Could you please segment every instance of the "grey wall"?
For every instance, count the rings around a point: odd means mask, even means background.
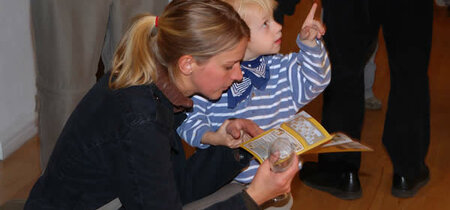
[[[35,106],[35,96],[36,92],[35,83],[35,73],[34,58],[31,37],[30,23],[29,0],[0,0],[0,159],[4,159],[37,133]]]

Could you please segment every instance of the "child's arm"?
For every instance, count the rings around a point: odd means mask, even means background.
[[[212,125],[209,117],[208,107],[212,106],[213,103],[204,98],[199,96],[195,96],[191,98],[194,102],[194,106],[192,112],[189,112],[186,120],[177,128],[177,132],[189,145],[203,149],[209,147],[209,145],[220,145],[235,148],[244,141],[249,139],[249,136],[255,136],[264,131],[252,121],[244,119],[225,120],[221,125]]]
[[[299,107],[300,108],[310,102],[322,92],[323,92],[330,82],[331,80],[331,68],[328,55],[322,41],[316,39],[315,41],[317,45],[314,47],[310,47],[300,41],[300,34],[297,39],[297,43],[300,49],[299,53],[295,53],[287,62],[289,67],[287,73],[287,79],[289,81],[294,100]]]
[[[203,136],[201,142],[202,144],[219,145],[226,146],[232,148],[237,148],[243,142],[248,140],[252,137],[257,136],[264,131],[257,125],[253,121],[245,119],[228,119],[223,123],[217,131],[213,132],[206,132]]]
[[[315,47],[316,45],[316,39],[321,39],[321,38],[325,33],[325,29],[323,25],[320,21],[314,19],[315,12],[317,8],[317,3],[313,3],[313,5],[302,26],[302,28],[299,34],[299,38],[302,43],[310,47]]]
[[[226,120],[219,128],[217,131],[213,132],[214,131],[209,131],[203,134],[201,141],[202,144],[214,145],[216,146],[220,145],[225,146],[232,148],[237,148],[243,141],[243,130],[238,131],[238,133],[234,136],[227,133],[227,128],[230,122],[230,120]]]
[[[271,79],[273,74],[274,78],[278,78],[277,85],[273,87],[269,86],[267,87],[277,89],[285,87],[291,91],[292,98],[296,109],[299,109],[311,101],[321,93],[326,88],[329,83],[331,78],[330,63],[327,53],[322,41],[316,38],[321,38],[325,31],[321,23],[313,19],[317,5],[315,2],[306,20],[302,31],[298,36],[296,42],[300,49],[298,53],[292,53],[285,55],[280,54],[268,57],[268,62],[271,74]],[[282,85],[286,83],[288,85]]]
[[[192,97],[194,105],[191,111],[187,113],[187,117],[179,127],[178,125],[177,132],[181,138],[185,140],[191,146],[204,149],[210,146],[206,144],[202,144],[202,138],[205,133],[209,132],[213,132],[215,128],[211,123],[208,116],[207,112],[207,107],[211,105],[211,102],[200,96],[196,95]]]

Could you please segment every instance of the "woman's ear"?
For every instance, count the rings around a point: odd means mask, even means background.
[[[182,55],[178,60],[178,66],[181,73],[182,74],[187,76],[191,74],[193,70],[193,66],[195,63],[195,62],[194,58],[190,55]]]

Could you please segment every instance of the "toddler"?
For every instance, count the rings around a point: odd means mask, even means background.
[[[188,117],[177,130],[181,137],[186,140],[188,144],[200,148],[206,148],[210,145],[222,145],[235,148],[245,139],[239,134],[231,136],[225,129],[229,118],[243,118],[252,120],[264,130],[272,128],[287,120],[297,113],[299,109],[312,100],[322,92],[330,82],[330,66],[326,50],[319,39],[324,35],[325,31],[322,23],[314,19],[314,14],[318,4],[314,3],[307,17],[297,38],[297,44],[300,49],[298,53],[292,53],[284,55],[279,53],[282,35],[281,26],[273,18],[273,11],[276,6],[275,0],[225,0],[231,4],[250,28],[251,36],[241,66],[243,76],[242,80],[236,82],[216,101],[211,101],[200,95],[193,96],[194,105],[192,111],[188,113]],[[253,160],[248,168],[236,177],[235,180],[242,183],[250,183],[259,166],[257,161]]]

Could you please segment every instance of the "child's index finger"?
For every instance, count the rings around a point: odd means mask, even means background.
[[[310,11],[306,18],[306,21],[310,21],[314,20],[314,18],[315,12],[317,8],[317,4],[318,3],[314,2]]]

